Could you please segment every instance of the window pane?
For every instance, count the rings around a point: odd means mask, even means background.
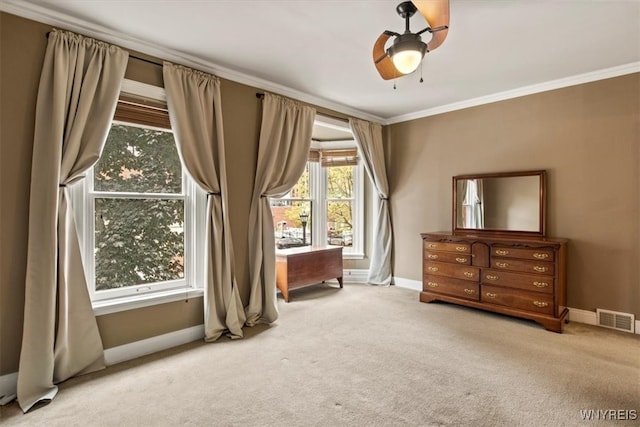
[[[95,198],[95,290],[103,290],[176,279],[184,278],[184,200],[148,199],[115,199]]]
[[[304,170],[301,176],[296,184],[292,189],[285,197],[293,198],[298,199],[310,199],[310,181],[309,162],[307,162]]]
[[[312,226],[311,209],[311,201],[292,201],[284,199],[272,199],[272,212],[274,224],[276,247],[280,249],[310,245],[311,243],[311,230]],[[305,213],[307,215],[306,222],[304,217]]]
[[[332,245],[349,246],[353,246],[353,224],[352,219],[353,205],[352,201],[327,201],[327,222],[328,244]]]
[[[126,125],[114,124],[111,128],[102,154],[94,169],[94,187],[95,191],[170,193],[182,193],[182,169],[172,132],[144,128]]]
[[[331,199],[338,198],[353,198],[353,186],[354,166],[339,166],[335,167],[327,167],[327,198]]]

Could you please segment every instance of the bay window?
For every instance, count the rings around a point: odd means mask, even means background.
[[[313,141],[305,170],[297,183],[290,192],[281,198],[271,198],[271,204],[274,224],[276,247],[280,249],[310,245],[319,246],[342,246],[344,258],[363,258],[364,214],[363,210],[364,184],[364,170],[362,162],[358,162],[357,151],[354,141],[347,141],[349,148],[335,148],[330,145],[346,145],[344,140],[338,144],[326,143],[320,144]]]

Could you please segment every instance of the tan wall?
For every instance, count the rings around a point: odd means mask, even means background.
[[[17,371],[21,341],[24,300],[24,283],[27,250],[29,189],[35,105],[42,60],[46,46],[46,32],[51,30],[50,26],[5,13],[0,13],[0,94],[1,141],[0,174],[1,179],[0,236],[0,375]],[[221,85],[225,140],[228,167],[230,223],[236,261],[236,274],[243,302],[248,303],[249,287],[247,250],[248,242],[248,215],[253,187],[259,130],[260,102],[254,94],[260,89],[222,79]],[[182,301],[100,316],[97,319],[105,349],[201,324],[203,320],[202,298],[195,298],[186,303]],[[126,74],[127,78],[162,87],[162,67],[131,58]],[[345,268],[368,268],[368,260],[345,262]],[[319,107],[317,111],[336,116],[334,112]],[[157,59],[131,52],[133,54],[157,61]]]
[[[33,126],[37,88],[46,43],[45,34],[51,27],[17,18],[0,12],[0,200],[0,374],[14,372],[18,366],[19,346],[21,341],[24,300],[24,283],[27,248],[28,200],[30,184]]]
[[[568,303],[570,307],[588,310],[603,308],[640,315],[640,196],[640,74],[632,74],[401,123],[390,126],[386,149],[389,156],[392,214],[395,234],[394,276],[421,281],[421,232],[451,229],[451,177],[462,174],[545,169],[548,173],[547,236],[568,238]]]

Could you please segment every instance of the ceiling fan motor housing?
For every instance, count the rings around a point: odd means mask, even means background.
[[[409,18],[414,15],[417,10],[416,6],[410,1],[406,1],[401,3],[396,7],[396,12],[403,18]]]
[[[426,44],[422,40],[420,35],[412,33],[405,33],[397,36],[393,43],[387,50],[387,54],[391,57],[397,53],[407,50],[421,51],[420,52],[423,56],[426,51]]]

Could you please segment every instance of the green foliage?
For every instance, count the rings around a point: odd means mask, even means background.
[[[327,217],[329,237],[338,237],[351,232],[353,228],[353,204],[351,200],[335,200],[327,202]],[[327,197],[330,199],[351,199],[353,196],[353,178],[354,166],[338,166],[328,168],[327,175]]]
[[[330,242],[339,242],[350,247],[353,227],[353,220],[354,170],[355,166],[333,166],[326,168],[327,180],[326,186],[327,190],[327,226],[328,238]],[[286,207],[282,214],[287,223],[287,228],[301,228],[300,214],[304,211],[310,214],[307,230],[312,227],[311,205],[310,201],[289,200],[284,198],[272,200],[272,206]],[[290,192],[289,197],[293,199],[307,199],[311,198],[309,162],[306,169],[296,184]],[[283,216],[274,219],[275,225]]]
[[[182,186],[182,169],[172,132],[155,130],[123,125],[113,125],[107,139],[101,158],[94,168],[94,187],[96,191],[110,191],[152,193],[180,193]]]
[[[141,196],[135,199],[95,198],[95,264],[96,290],[101,290],[183,278],[184,270],[184,200],[147,198]],[[100,159],[94,168],[94,191],[109,192],[162,193],[180,193],[182,186],[182,170],[172,133],[122,125],[113,125]]]

